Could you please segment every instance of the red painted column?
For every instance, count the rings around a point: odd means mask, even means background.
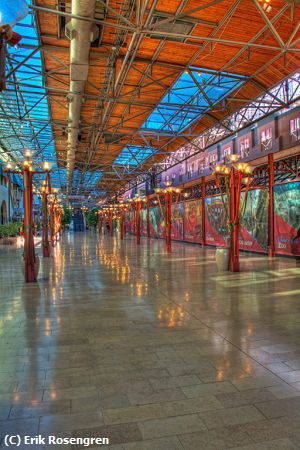
[[[54,225],[55,227],[54,220],[54,195],[55,195],[52,191],[51,181],[50,180],[50,176],[47,180],[48,184],[48,191],[50,195],[49,213],[50,231],[50,238],[52,246],[53,248],[55,245],[55,238]]]
[[[44,188],[44,190],[42,193],[42,235],[43,253],[43,257],[49,257],[51,252],[49,243],[49,239],[48,235],[49,231],[49,227],[48,206],[48,193],[50,193],[51,189],[50,175],[47,172],[46,180]]]
[[[48,195],[46,189],[47,189],[45,186],[45,191],[42,192],[42,239],[43,257],[49,257],[50,255],[50,249],[48,235]]]
[[[234,175],[233,170],[232,168],[229,177],[229,189],[230,193],[229,198],[229,214],[230,234],[230,238],[229,259],[229,270],[233,272],[234,262],[234,255],[235,251],[234,246],[234,228],[233,224],[234,220],[234,203],[235,199],[234,190]]]
[[[142,202],[138,201],[136,203],[136,237],[138,246],[140,244],[141,232],[140,221],[140,217],[141,203]]]
[[[172,196],[172,192],[167,192],[165,195],[166,202],[165,203],[166,224],[166,249],[169,254],[171,251],[172,244],[171,243],[171,214]]]
[[[34,269],[35,261],[35,255],[33,234],[32,223],[32,195],[33,197],[32,188],[32,173],[26,165],[23,172],[24,186],[24,266],[25,282],[32,282],[36,281],[35,273]]]
[[[274,221],[274,195],[273,191],[274,183],[274,159],[273,154],[268,154],[268,170],[269,174],[268,195],[268,240],[269,244],[268,249],[268,253],[269,257],[275,257],[275,244]]]
[[[136,208],[134,204],[135,203],[132,203],[133,217],[133,234],[136,235],[137,228],[136,225]]]
[[[231,228],[230,237],[230,254],[229,267],[230,271],[235,272],[239,272],[239,210],[241,191],[242,174],[234,172],[234,168],[231,168],[229,179],[230,199],[230,230]]]
[[[123,240],[124,238],[124,211],[122,207],[120,209],[120,239]]]
[[[52,246],[53,248],[55,245],[54,227],[54,201],[52,197],[50,200],[49,211],[50,209],[50,238]]]
[[[11,195],[13,191],[11,187],[10,172],[10,170],[7,170],[7,178],[8,196],[8,221],[12,220],[11,219],[11,215],[10,211],[11,207]]]
[[[128,209],[126,205],[126,207],[124,209],[123,215],[124,213],[123,220],[123,231],[124,237],[126,236],[127,232],[126,226],[127,220],[127,214],[126,214]]]
[[[205,202],[206,193],[205,184],[205,177],[202,177],[201,184],[201,189],[202,195],[201,199],[202,215],[202,245],[205,246],[206,244],[206,221]]]
[[[150,202],[148,198],[147,199],[147,204],[146,202],[147,208],[147,237],[150,238],[150,223],[149,208],[149,204]]]
[[[110,236],[113,236],[113,212],[111,209],[109,212],[109,218],[110,232]]]

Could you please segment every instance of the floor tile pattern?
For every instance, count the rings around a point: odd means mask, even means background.
[[[20,265],[22,249],[0,246],[0,448],[6,448],[2,439],[6,434],[47,435],[82,437],[104,436],[110,439],[111,450],[300,450],[300,264],[293,259],[244,254],[241,258],[241,273],[217,273],[213,249],[174,242],[171,255],[166,253],[164,241],[143,239],[139,247],[130,235],[122,242],[115,238],[88,233],[64,234],[50,259],[42,259],[38,283],[24,285]],[[61,447],[67,450],[81,447],[69,445]],[[38,447],[46,450],[54,447],[47,445]]]

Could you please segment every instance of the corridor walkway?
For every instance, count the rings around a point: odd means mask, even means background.
[[[237,274],[217,274],[213,249],[202,250],[198,245],[173,244],[172,255],[165,254],[165,242],[143,240],[139,249],[130,237],[121,243],[114,238],[98,238],[94,235],[79,233],[64,236],[56,248],[54,257],[42,261],[38,284],[24,284],[20,268],[21,250],[0,247],[0,436],[8,434],[108,437],[113,450],[220,450],[229,448],[251,450],[287,450],[300,448],[300,269],[292,259],[277,258],[271,261],[265,256],[245,255],[242,259],[242,272]],[[18,448],[67,449],[84,447],[68,445],[57,447],[40,445],[35,447],[22,446]],[[2,439],[1,448],[6,448]]]

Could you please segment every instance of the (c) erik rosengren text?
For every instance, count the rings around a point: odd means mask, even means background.
[[[4,442],[6,447],[19,447],[21,444],[30,446],[51,445],[61,445],[59,446],[68,445],[80,445],[84,447],[88,447],[93,444],[100,445],[109,445],[109,438],[103,437],[60,437],[51,435],[47,436],[40,435],[32,436],[24,435],[26,436],[16,435],[5,435]]]

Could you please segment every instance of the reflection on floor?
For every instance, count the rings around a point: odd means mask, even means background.
[[[144,240],[139,248],[131,237],[121,243],[113,238],[78,233],[64,236],[50,260],[43,260],[38,284],[24,285],[20,269],[21,249],[0,248],[0,279],[1,287],[0,322],[0,435],[13,434],[100,437],[109,437],[111,449],[140,450],[211,450],[234,449],[279,450],[300,449],[300,269],[293,259],[278,258],[271,260],[264,256],[246,255],[242,258],[242,273],[217,273],[213,249],[202,250],[198,245],[174,244],[172,255],[166,254],[164,241]],[[70,445],[59,447],[64,449],[79,448]],[[55,448],[42,446],[34,448]]]

